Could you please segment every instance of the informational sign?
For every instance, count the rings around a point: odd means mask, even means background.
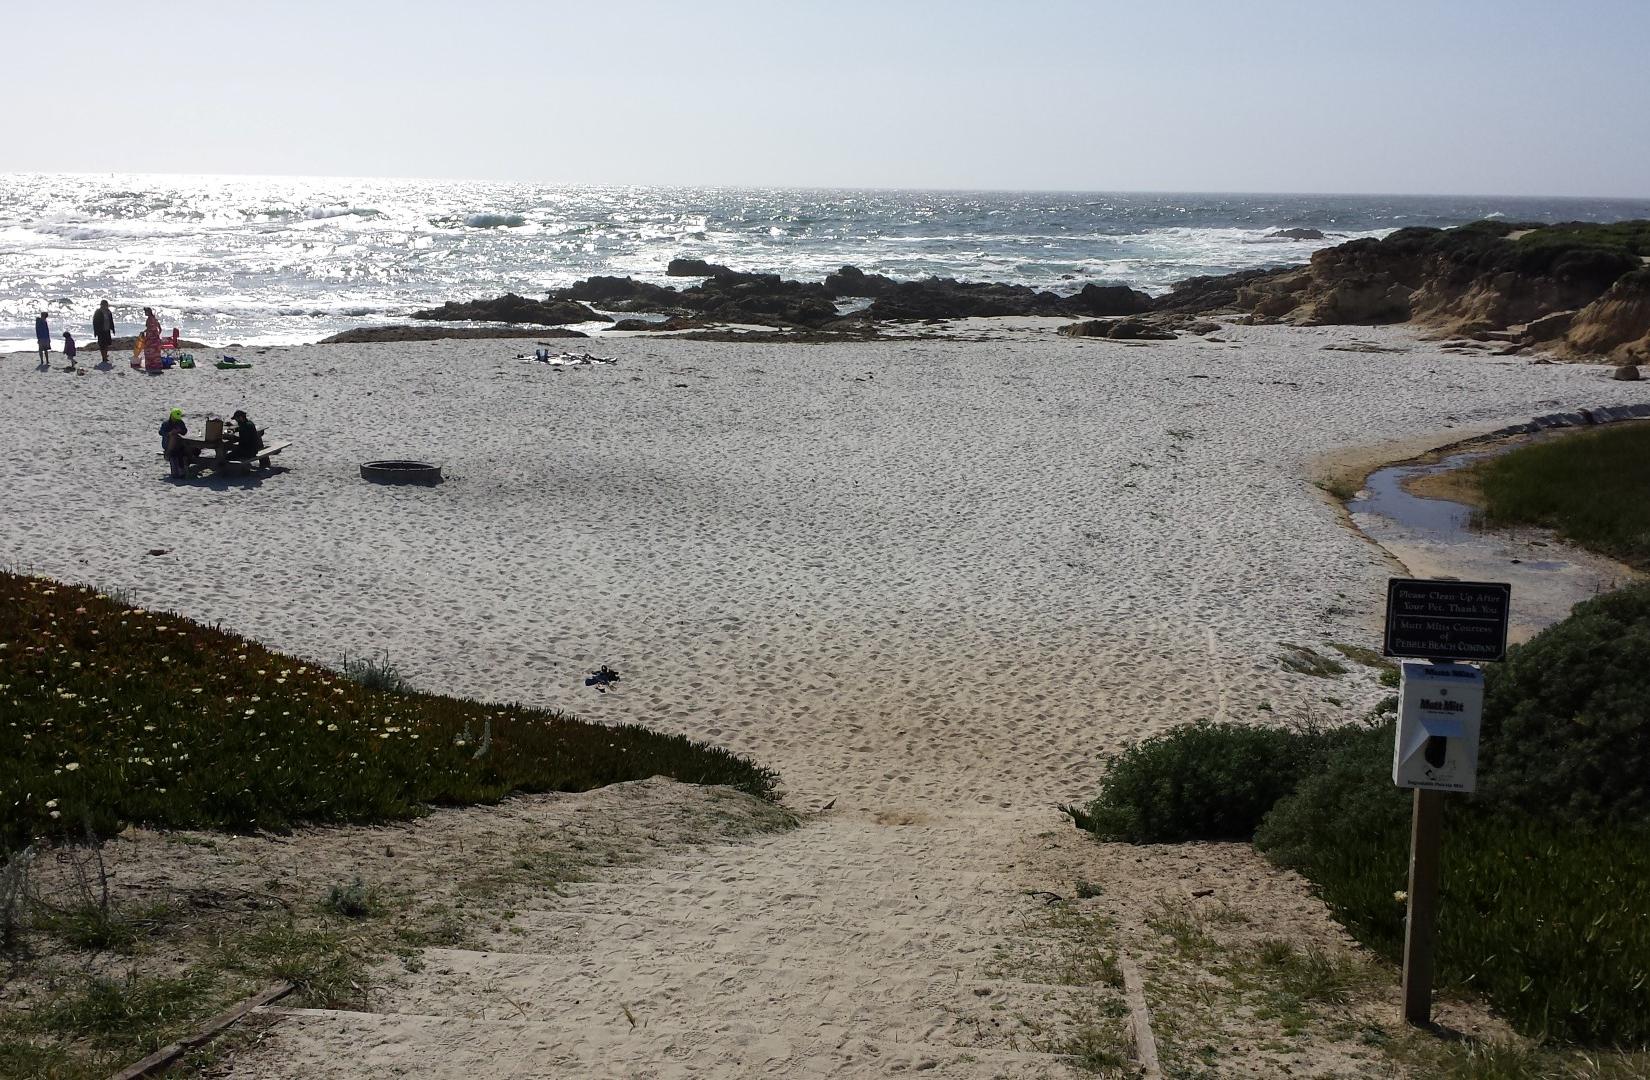
[[[1481,670],[1462,664],[1437,664],[1408,660],[1401,662],[1400,702],[1393,763],[1393,781],[1397,786],[1441,791],[1472,792],[1475,785],[1484,682]]]
[[[1505,657],[1511,587],[1506,583],[1467,582],[1394,578],[1389,580],[1385,644],[1386,656],[1424,658],[1442,661],[1497,662]]]

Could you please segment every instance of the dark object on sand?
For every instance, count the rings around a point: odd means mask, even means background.
[[[359,471],[362,478],[376,483],[395,484],[416,484],[433,485],[442,482],[441,466],[428,463],[408,460],[380,460],[362,464]]]
[[[621,675],[605,663],[597,670],[585,679],[585,686],[594,686],[600,692],[606,692],[607,688],[621,680]]]

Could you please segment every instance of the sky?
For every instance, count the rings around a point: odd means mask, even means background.
[[[235,3],[62,1],[7,11],[7,107],[0,111],[0,171],[212,173],[479,179],[538,183],[1000,189],[1650,196],[1650,0],[1434,0],[1430,2],[1041,0],[690,0],[526,0]]]

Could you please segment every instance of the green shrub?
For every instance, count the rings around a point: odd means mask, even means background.
[[[1196,839],[1248,839],[1266,812],[1320,761],[1327,747],[1338,736],[1314,729],[1287,729],[1201,722],[1146,739],[1126,749],[1108,763],[1099,796],[1085,807],[1065,809],[1079,825],[1104,839],[1132,842],[1177,842]]]
[[[1578,604],[1570,616],[1509,653],[1507,661],[1488,672],[1481,756],[1482,798],[1526,812],[1578,823],[1650,824],[1650,662],[1650,583],[1640,583]]]
[[[412,689],[389,658],[389,651],[384,649],[381,656],[351,657],[346,654],[337,670],[346,678],[368,689],[404,692]]]
[[[428,805],[494,802],[515,791],[578,791],[661,774],[690,783],[722,784],[768,798],[778,778],[734,753],[635,725],[602,726],[552,711],[372,688],[227,633],[172,615],[124,607],[87,589],[0,573],[0,763],[0,852],[21,847],[35,837],[109,836],[130,822],[165,828],[282,829],[301,822],[373,821],[417,815]]]
[[[326,898],[322,901],[321,906],[326,912],[348,918],[364,918],[382,913],[383,906],[377,889],[366,885],[358,875],[350,884],[333,884]]]

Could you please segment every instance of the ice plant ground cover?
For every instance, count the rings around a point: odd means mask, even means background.
[[[0,575],[0,762],[0,851],[18,848],[36,838],[109,835],[128,824],[178,828],[283,829],[302,822],[364,822],[416,815],[426,806],[492,802],[516,791],[585,791],[615,782],[662,775],[690,783],[721,784],[767,798],[778,780],[774,774],[733,753],[635,725],[609,727],[585,723],[559,712],[366,687],[322,666],[270,651],[254,642],[171,614],[134,608],[86,588],[7,573]]]

